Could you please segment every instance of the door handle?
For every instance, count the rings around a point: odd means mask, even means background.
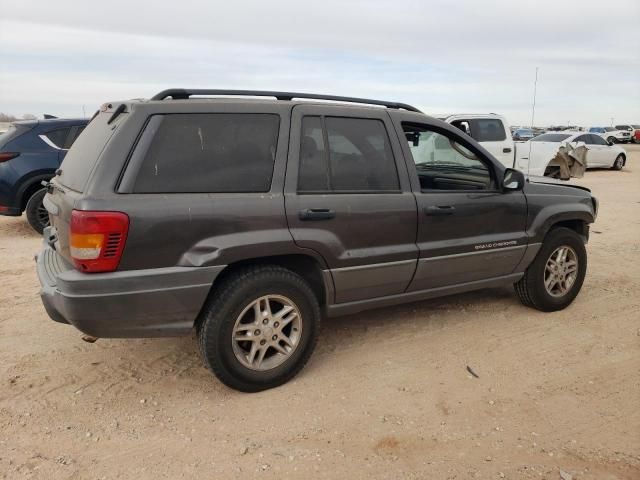
[[[315,208],[313,209],[304,209],[299,212],[299,216],[300,220],[322,220],[333,219],[335,216],[335,211],[330,209],[322,208]]]
[[[425,215],[430,216],[439,216],[452,215],[455,211],[455,206],[446,205],[444,206],[432,206],[424,208]]]
[[[503,148],[503,153],[509,153],[513,150],[511,148],[507,147],[508,148]]]

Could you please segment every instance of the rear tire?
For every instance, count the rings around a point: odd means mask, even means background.
[[[523,305],[547,312],[561,310],[571,304],[578,294],[584,281],[587,267],[587,255],[583,240],[575,231],[562,227],[558,227],[551,230],[547,235],[541,248],[533,262],[528,267],[523,278],[513,285]],[[562,251],[566,252],[563,260]]]
[[[618,171],[622,169],[624,165],[624,156],[621,154],[619,154],[614,162],[613,166],[611,168],[614,170],[618,170]]]
[[[49,225],[49,218],[48,213],[43,204],[43,200],[46,193],[46,189],[40,189],[33,194],[29,199],[26,205],[25,211],[28,222],[33,229],[40,234],[42,234],[44,229]]]
[[[294,377],[304,366],[310,357],[316,345],[320,323],[320,308],[315,294],[303,278],[293,272],[277,266],[261,266],[246,268],[233,273],[214,290],[198,322],[198,337],[201,355],[206,365],[222,383],[234,389],[246,392],[256,392],[279,386]]]

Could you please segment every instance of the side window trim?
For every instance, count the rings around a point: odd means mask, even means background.
[[[414,158],[406,140],[404,141],[402,145],[409,168],[409,174],[412,180],[412,187],[414,193],[429,194],[450,194],[454,193],[467,194],[491,194],[502,193],[498,186],[499,182],[497,177],[495,164],[472,145],[467,142],[460,136],[445,129],[419,122],[401,121],[399,125],[404,139],[404,126],[413,126],[444,135],[472,152],[488,169],[491,179],[491,187],[485,190],[470,189],[470,190],[453,189],[449,190],[441,189],[422,189],[420,185],[419,175],[416,169]],[[413,187],[414,183],[417,187]]]
[[[320,120],[322,131],[322,137],[324,145],[324,155],[329,175],[329,190],[299,190],[301,170],[301,159],[299,153],[297,158],[298,172],[295,188],[296,195],[316,195],[320,194],[327,195],[356,194],[397,194],[402,193],[400,178],[397,161],[391,144],[392,139],[386,124],[383,120],[376,118],[352,116],[328,115],[323,113],[303,115],[300,120],[300,132],[302,132],[302,125],[305,117],[313,118],[317,116]],[[378,190],[374,189],[360,190],[333,190],[331,183],[332,174],[331,157],[331,150],[326,122],[326,118],[340,118],[356,120],[375,120],[380,122],[386,136],[392,161],[391,163],[396,174],[398,188],[394,189]]]

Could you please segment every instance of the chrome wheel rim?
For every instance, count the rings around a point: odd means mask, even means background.
[[[254,300],[245,307],[236,320],[233,330],[232,346],[236,359],[244,366],[252,370],[261,371],[270,370],[284,363],[296,350],[300,343],[302,331],[302,318],[299,310],[293,301],[282,295],[266,295]]]
[[[561,297],[567,294],[573,286],[577,277],[578,269],[578,260],[577,255],[574,249],[565,245],[555,249],[547,261],[544,273],[544,283],[547,293],[554,297]]]

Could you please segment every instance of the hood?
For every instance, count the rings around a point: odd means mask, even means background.
[[[582,190],[588,192],[592,192],[589,188],[582,186],[569,183],[565,181],[543,176],[529,175],[530,176],[525,176],[527,181],[530,183],[537,184],[552,185],[566,187],[570,187]]]

